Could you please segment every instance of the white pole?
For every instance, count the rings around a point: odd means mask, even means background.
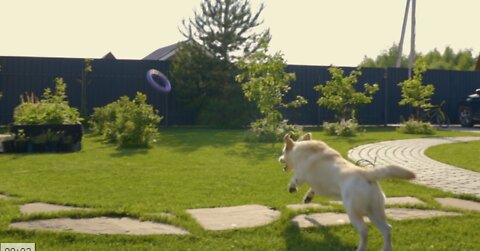
[[[403,50],[404,37],[405,35],[406,27],[408,16],[409,8],[410,4],[410,0],[407,0],[406,3],[405,11],[403,21],[401,34],[400,41],[398,47],[398,54],[396,64],[396,68],[399,68],[401,65],[401,61]]]
[[[412,70],[415,60],[415,35],[416,15],[416,0],[412,0],[412,20],[411,43],[411,48],[409,60],[409,78],[411,78],[412,74]]]

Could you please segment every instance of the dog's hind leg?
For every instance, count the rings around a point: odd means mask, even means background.
[[[383,209],[380,210],[375,208],[371,215],[369,215],[369,218],[374,225],[382,232],[384,240],[383,249],[383,251],[390,251],[392,250],[391,239],[391,227],[387,222],[385,213]]]
[[[346,207],[347,213],[351,222],[351,223],[357,230],[359,234],[360,239],[358,247],[356,251],[366,251],[368,236],[368,227],[364,221],[362,216],[357,215],[354,211]]]
[[[303,199],[303,203],[308,204],[306,203],[310,203],[313,200],[315,193],[312,189],[311,187],[305,195]]]

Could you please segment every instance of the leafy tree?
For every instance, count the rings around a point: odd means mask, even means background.
[[[237,82],[242,84],[242,88],[245,96],[248,100],[255,103],[262,117],[256,121],[252,123],[252,128],[260,137],[264,137],[264,140],[274,140],[279,139],[291,128],[286,124],[280,111],[281,108],[298,107],[308,102],[301,96],[297,96],[296,99],[288,103],[284,103],[283,98],[286,93],[291,89],[290,82],[295,79],[295,73],[285,73],[286,63],[282,55],[279,51],[273,55],[269,55],[267,44],[263,43],[258,51],[254,52],[237,63],[238,67],[244,72],[236,76]]]
[[[363,60],[360,64],[360,67],[384,68],[389,67],[395,67],[398,55],[399,48],[398,45],[394,44],[387,50],[385,50],[379,55],[374,59],[365,56]],[[401,67],[408,67],[408,58],[404,55],[402,55],[401,62]]]
[[[202,12],[194,12],[195,18],[183,21],[183,35],[188,39],[192,39],[205,47],[211,55],[221,60],[230,62],[249,54],[256,50],[259,46],[259,41],[264,40],[269,41],[270,37],[269,30],[267,29],[259,33],[252,31],[263,23],[259,19],[265,5],[261,4],[260,9],[253,13],[250,4],[250,0],[203,0],[200,7]]]
[[[423,79],[423,73],[427,70],[427,66],[424,58],[420,57],[419,59],[418,57],[414,66],[414,74],[413,78],[404,81],[398,84],[401,87],[402,97],[401,101],[398,103],[401,105],[409,105],[416,109],[416,112],[414,116],[414,120],[420,120],[420,114],[421,110],[425,110],[431,108],[430,98],[434,93],[434,86],[430,84],[426,85],[422,85]]]
[[[470,49],[460,50],[456,52],[450,47],[447,46],[442,54],[436,49],[428,52],[423,56],[428,69],[458,70],[474,70],[476,60]],[[365,56],[363,60],[360,64],[361,67],[373,67],[378,68],[395,67],[398,54],[398,46],[394,43],[389,49],[384,51],[374,59]],[[404,55],[402,55],[401,64],[402,67],[408,67],[408,58]],[[423,54],[417,53],[416,57],[422,57]]]
[[[354,70],[345,78],[343,69],[331,66],[328,70],[332,76],[331,80],[328,80],[325,84],[321,84],[314,87],[315,90],[320,92],[322,96],[317,102],[320,106],[324,106],[334,112],[338,121],[355,120],[356,111],[359,106],[370,103],[373,98],[373,94],[379,90],[379,86],[376,83],[372,85],[367,83],[364,84],[364,92],[357,92],[353,85],[358,82],[358,77],[363,73],[359,70]]]

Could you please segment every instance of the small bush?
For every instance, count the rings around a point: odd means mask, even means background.
[[[116,144],[120,147],[148,147],[153,140],[158,136],[158,124],[162,119],[153,108],[152,106],[146,103],[147,95],[137,92],[136,97],[131,101],[127,96],[123,96],[118,100],[103,107],[99,108],[95,108],[90,121],[91,128],[94,133],[101,135],[107,140]]]
[[[432,125],[428,122],[424,122],[415,120],[414,119],[410,119],[407,121],[403,122],[399,128],[396,130],[399,132],[407,134],[421,134],[430,135],[435,134],[435,130]]]
[[[339,123],[332,123],[324,122],[323,125],[324,130],[327,135],[349,137],[356,136],[358,132],[358,124],[352,120],[343,120]]]
[[[301,128],[297,126],[293,125],[289,125],[286,120],[281,121],[278,125],[276,124],[269,123],[264,119],[260,119],[250,124],[251,128],[248,133],[246,139],[247,141],[268,142],[277,142],[282,140],[285,134],[289,132],[293,133],[295,135],[299,135],[301,132]]]
[[[69,106],[68,101],[66,101],[66,84],[62,78],[55,78],[55,91],[53,94],[49,87],[45,89],[43,94],[42,99],[38,99],[34,94],[21,96],[21,104],[16,107],[14,111],[14,123],[20,125],[54,124],[74,124],[78,123],[82,120],[77,109]]]

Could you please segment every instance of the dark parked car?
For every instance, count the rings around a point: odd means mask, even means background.
[[[476,122],[480,122],[480,89],[476,89],[475,93],[468,96],[459,106],[458,112],[460,124],[464,127],[472,127]]]

